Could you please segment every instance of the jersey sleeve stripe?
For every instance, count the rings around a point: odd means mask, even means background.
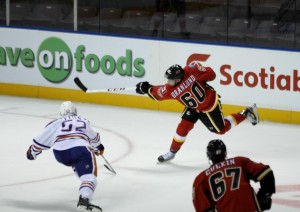
[[[96,137],[92,139],[90,139],[90,143],[95,143],[99,142],[100,138],[100,136],[98,132],[96,136]]]
[[[37,153],[42,151],[43,150],[45,149],[39,148],[37,147],[33,144],[31,147],[32,151]]]
[[[260,181],[270,172],[273,170],[269,167],[268,167],[265,169],[258,175],[257,180]]]
[[[154,100],[157,101],[158,101],[157,97],[156,99],[154,95],[153,96],[151,92],[152,88],[151,87],[148,91],[148,96]]]
[[[50,149],[50,147],[45,145],[41,144],[34,139],[33,138],[33,142],[36,149],[40,149],[39,148],[44,150],[49,149]]]

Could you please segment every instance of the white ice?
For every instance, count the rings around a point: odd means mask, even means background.
[[[114,175],[104,168],[102,158],[98,157],[98,185],[92,202],[101,206],[104,212],[194,212],[192,201],[192,185],[195,177],[209,165],[205,151],[208,141],[215,138],[220,138],[226,143],[229,157],[241,155],[249,157],[255,161],[269,164],[275,172],[277,192],[273,197],[273,206],[271,211],[278,212],[291,212],[300,211],[300,125],[290,125],[263,121],[255,127],[246,121],[223,136],[210,133],[199,121],[189,135],[185,144],[172,162],[167,164],[156,164],[157,158],[160,154],[167,152],[177,125],[180,120],[180,114],[176,113],[92,104],[76,102],[78,110],[78,114],[89,119],[94,129],[100,132],[102,141],[105,146],[105,156],[118,174]],[[26,160],[26,151],[34,138],[50,120],[58,117],[61,101],[4,96],[0,96],[1,137],[0,170],[0,212],[36,211],[55,212],[67,212],[76,211],[76,207],[80,182],[71,169],[56,162],[53,155],[52,150],[45,151],[34,161]],[[254,188],[259,186],[253,183]]]

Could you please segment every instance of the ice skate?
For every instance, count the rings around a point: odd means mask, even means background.
[[[82,198],[80,195],[79,200],[77,206],[77,210],[82,211],[87,211],[98,212],[102,212],[102,209],[98,206],[94,205],[89,202],[89,199],[85,198]]]
[[[169,151],[169,152],[163,155],[160,155],[158,158],[159,163],[161,163],[169,161],[173,159],[174,159],[174,158],[176,154],[175,152]]]
[[[255,103],[254,102],[253,106],[250,106],[243,111],[242,114],[250,121],[252,125],[255,125],[259,123],[259,117],[257,108]]]

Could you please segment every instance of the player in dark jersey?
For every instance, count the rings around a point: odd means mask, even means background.
[[[222,140],[217,139],[209,142],[207,148],[207,157],[213,163],[210,167],[202,172],[195,178],[193,186],[193,202],[196,212],[230,211],[231,212],[251,212],[262,211],[270,209],[272,204],[272,196],[275,192],[275,181],[273,172],[269,166],[261,163],[257,163],[245,157],[235,157],[226,159],[227,153],[226,147]],[[251,179],[256,182],[260,182],[260,188],[257,194],[251,186],[250,183]]]
[[[146,82],[141,82],[136,85],[136,92],[140,94],[148,94],[148,96],[157,101],[168,100],[176,100],[185,106],[182,116],[181,122],[178,124],[177,129],[172,141],[169,152],[158,157],[158,162],[165,162],[173,159],[185,141],[188,134],[193,128],[195,123],[200,120],[212,133],[223,134],[242,122],[247,118],[255,126],[259,121],[257,109],[255,104],[238,113],[234,113],[226,117],[223,115],[220,97],[214,89],[207,82],[214,80],[216,76],[215,72],[209,67],[204,67],[198,63],[194,64],[191,64],[183,68],[179,65],[174,65],[167,69],[165,76],[167,80],[167,83],[163,85],[154,86]]]

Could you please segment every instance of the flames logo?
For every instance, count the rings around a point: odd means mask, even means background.
[[[187,60],[186,65],[196,65],[199,67],[203,66],[201,64],[201,62],[204,62],[211,56],[207,54],[199,54],[195,53],[191,55],[190,55]]]

